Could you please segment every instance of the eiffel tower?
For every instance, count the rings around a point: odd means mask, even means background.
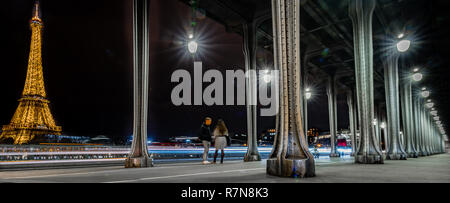
[[[40,14],[39,1],[36,0],[34,5],[32,18],[30,22],[30,25],[32,33],[30,50],[27,73],[25,85],[18,107],[9,125],[3,126],[1,135],[0,136],[0,143],[14,144],[18,145],[36,143],[46,140],[46,136],[51,135],[61,135],[62,128],[56,124],[49,108],[49,100],[46,99],[46,93],[44,85],[43,69],[42,64],[41,47],[43,24]]]

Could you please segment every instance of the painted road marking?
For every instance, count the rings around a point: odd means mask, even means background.
[[[255,169],[247,169],[235,170],[223,171],[207,172],[190,174],[174,175],[170,176],[166,176],[154,177],[144,178],[129,180],[118,181],[104,182],[107,183],[125,183],[141,181],[150,180],[162,179],[166,179],[182,177],[191,176],[208,175],[222,173],[244,172],[246,172],[260,170],[264,170],[267,168],[257,168]]]

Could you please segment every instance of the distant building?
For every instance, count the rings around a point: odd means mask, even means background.
[[[259,140],[259,145],[273,145],[273,144],[275,137],[276,133],[276,129],[267,129],[269,130],[265,130],[261,135],[261,136]]]

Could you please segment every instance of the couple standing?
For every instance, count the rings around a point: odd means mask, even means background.
[[[228,130],[223,120],[221,118],[218,122],[213,132],[213,136],[211,135],[211,131],[210,127],[212,123],[212,119],[208,117],[207,117],[202,125],[199,135],[199,139],[202,141],[204,148],[203,159],[203,163],[204,165],[209,164],[211,163],[207,161],[208,157],[209,149],[214,138],[214,141],[216,150],[214,156],[214,160],[213,164],[215,164],[218,155],[218,151],[221,150],[221,164],[223,164],[224,155],[224,149],[227,145],[227,141],[226,137],[228,136]]]

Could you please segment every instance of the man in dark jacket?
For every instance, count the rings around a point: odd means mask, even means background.
[[[212,139],[210,127],[212,123],[212,119],[208,117],[207,117],[202,125],[198,136],[199,138],[202,142],[204,147],[203,160],[203,164],[208,164],[211,163],[207,161],[208,157],[209,149],[210,148]]]

